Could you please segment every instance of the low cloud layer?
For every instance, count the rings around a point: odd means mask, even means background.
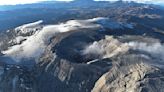
[[[8,50],[1,52],[7,56],[12,57],[15,61],[19,62],[23,59],[27,59],[32,58],[36,59],[40,57],[40,56],[44,51],[49,42],[50,38],[54,37],[54,36],[59,34],[65,32],[76,30],[82,28],[99,28],[100,26],[101,25],[97,24],[92,23],[92,22],[96,20],[94,20],[91,22],[91,20],[70,20],[70,21],[56,25],[49,25],[42,27],[44,28],[38,31],[34,34],[31,36],[25,38],[27,39],[20,44],[10,47]],[[28,26],[28,28],[33,27],[36,25],[40,24],[43,21],[39,21],[39,22],[32,23],[21,26],[21,28],[26,29]]]
[[[146,52],[150,54],[154,57],[158,59],[162,59],[163,62],[164,60],[164,44],[158,42],[156,43],[148,44],[150,43],[140,42],[129,42],[128,44],[132,49]]]
[[[54,37],[59,34],[66,32],[73,31],[77,31],[80,29],[86,28],[90,29],[93,28],[93,29],[97,28],[97,32],[98,31],[104,27],[106,27],[107,24],[113,23],[113,21],[108,20],[110,19],[104,18],[93,18],[95,19],[81,20],[71,20],[64,23],[59,24],[55,25],[49,25],[45,26],[41,29],[35,32],[33,35],[25,37],[21,36],[15,38],[17,39],[15,41],[20,44],[18,44],[8,48],[8,50],[1,52],[6,55],[10,57],[16,61],[19,62],[23,59],[37,59],[43,54],[45,49],[48,45],[50,40],[50,38]],[[117,55],[123,53],[125,53],[131,48],[135,50],[139,50],[147,52],[156,57],[158,57],[158,56],[163,60],[164,60],[163,55],[164,57],[164,45],[158,42],[156,43],[149,44],[145,42],[136,42],[122,43],[118,40],[114,38],[111,36],[106,36],[106,38],[99,41],[94,42],[87,46],[82,52],[83,55],[96,55],[96,58],[98,55],[98,58],[109,58]],[[24,29],[28,28],[33,27],[36,25],[38,25],[43,22],[42,21],[38,21],[38,22],[27,24],[29,26],[24,25],[22,25],[27,27],[23,27]],[[116,29],[119,28],[123,28],[124,25],[116,27]],[[112,25],[108,25],[109,28],[113,26]],[[116,22],[114,22],[114,23],[118,23]],[[23,39],[23,43],[22,41]]]
[[[100,56],[102,57],[97,57],[94,59],[105,58],[110,58],[114,56],[120,55],[121,53],[124,54],[130,50],[131,49],[136,51],[140,51],[141,53],[137,55],[139,55],[144,58],[147,59],[149,59],[153,61],[153,59],[156,59],[154,60],[159,62],[153,62],[152,61],[153,65],[155,63],[163,63],[164,61],[164,44],[160,43],[159,41],[155,41],[155,40],[151,42],[151,41],[147,40],[149,41],[144,40],[146,41],[133,41],[122,43],[118,40],[113,38],[114,37],[108,36],[106,38],[99,41],[94,42],[88,46],[83,50],[83,54],[88,55],[92,54],[93,55]],[[151,39],[150,37],[149,39]]]
[[[96,41],[91,44],[85,48],[82,52],[84,55],[95,55],[95,59],[104,58],[110,58],[123,53],[127,52],[129,49],[128,45],[123,43],[122,43],[116,39],[111,36],[106,36],[105,39],[99,40],[101,41]],[[97,57],[98,56],[100,57]]]

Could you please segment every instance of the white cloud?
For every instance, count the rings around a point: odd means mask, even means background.
[[[33,32],[35,33],[31,36],[26,37],[25,40],[21,44],[15,45],[9,48],[8,50],[2,52],[7,56],[11,57],[14,59],[19,62],[20,61],[23,59],[35,58],[37,59],[44,51],[47,45],[48,45],[49,39],[61,33],[75,30],[83,28],[93,28],[99,30],[103,28],[105,25],[105,27],[107,26],[110,28],[114,28],[112,27],[113,23],[113,20],[112,22],[107,18],[93,18],[95,19],[81,20],[72,20],[68,21],[65,23],[63,23],[55,25],[49,25],[45,26],[41,29],[39,31]],[[111,43],[107,43],[103,45],[96,43],[94,43],[94,44],[88,47],[88,50],[87,48],[85,52],[84,50],[84,54],[89,53],[95,54],[94,53],[102,54],[103,50],[104,50],[102,46],[107,45],[107,44],[115,47],[115,45]],[[36,26],[37,28],[39,24],[43,22],[41,21],[36,22],[27,24],[26,24],[17,28],[16,29],[26,30],[27,33],[28,31],[28,30],[25,29],[30,29],[29,32],[31,29],[35,29]],[[118,47],[118,49],[114,50],[116,51],[108,57],[110,57],[116,54],[118,53],[116,52],[120,52]],[[22,39],[18,38],[20,39],[15,39],[19,44]],[[116,23],[114,22],[114,24],[118,24]],[[120,27],[119,25],[118,29]],[[117,45],[117,40],[116,43]],[[98,48],[100,49],[95,49]],[[122,48],[121,46],[120,48]],[[110,50],[109,51],[110,53]]]
[[[19,62],[23,59],[35,58],[37,59],[43,53],[49,42],[50,38],[54,37],[59,34],[64,32],[73,31],[74,31],[81,28],[97,28],[98,31],[100,29],[104,26],[98,23],[98,21],[104,20],[106,18],[93,18],[95,19],[83,20],[72,20],[68,21],[65,23],[63,23],[55,25],[49,25],[42,27],[44,28],[34,33],[32,36],[26,37],[26,40],[21,43],[22,44],[15,45],[9,48],[8,50],[2,52],[7,56],[11,57],[14,59]],[[108,57],[112,57],[121,53],[124,53],[128,51],[129,49],[129,47],[136,50],[140,50],[145,51],[152,54],[154,56],[160,56],[160,58],[164,60],[164,58],[162,58],[164,55],[164,45],[159,42],[150,44],[142,42],[136,42],[122,43],[110,36],[107,36],[106,38],[92,44],[91,44],[85,48],[82,52],[83,55],[92,54],[97,54],[98,56],[102,56],[103,58]],[[37,22],[33,23],[30,23],[30,25],[32,24],[36,24]],[[21,38],[17,39],[17,40],[21,40],[23,38],[19,39]]]
[[[82,52],[83,55],[95,55],[96,59],[101,58],[110,58],[117,55],[127,52],[129,49],[128,45],[123,43],[122,43],[116,39],[111,36],[106,36],[105,39],[99,40],[101,41],[96,41],[91,44],[85,48]],[[97,57],[98,56],[100,57]]]
[[[94,28],[101,27],[97,24],[92,23],[87,20],[70,20],[70,21],[56,25],[50,25],[44,26],[42,30],[38,31],[34,34],[33,35],[26,38],[27,40],[25,41],[21,44],[15,45],[11,47],[8,50],[1,52],[7,56],[11,57],[18,62],[19,62],[23,59],[27,59],[34,58],[36,59],[40,57],[40,56],[44,51],[47,45],[48,45],[49,39],[60,33],[71,31],[82,28]],[[35,22],[35,23],[30,23],[30,26],[32,26],[32,24],[35,24],[34,25],[39,22]]]
[[[89,54],[98,55],[102,56],[103,55],[105,51],[103,47],[101,46],[103,45],[98,42],[94,42],[91,44],[82,51],[82,54],[85,55]]]
[[[129,42],[128,44],[132,49],[146,52],[150,54],[154,57],[158,59],[162,59],[163,62],[164,60],[164,44],[162,44],[159,42],[152,43],[150,44],[151,43],[141,42]]]

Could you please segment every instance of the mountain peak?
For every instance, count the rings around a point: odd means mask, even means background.
[[[75,2],[94,2],[94,0],[75,0]]]

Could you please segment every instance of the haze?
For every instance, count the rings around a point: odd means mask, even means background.
[[[42,1],[73,1],[71,0],[0,0],[0,5],[12,5],[21,4],[25,4],[34,3]],[[147,3],[160,4],[164,4],[164,1],[162,0],[122,0],[125,1],[134,1],[142,3]],[[118,1],[116,0],[94,0],[97,1]]]

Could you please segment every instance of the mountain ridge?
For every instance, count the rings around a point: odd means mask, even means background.
[[[107,4],[95,7],[91,7],[71,8],[60,10],[56,9],[54,14],[52,14],[55,9],[35,9],[6,12],[8,14],[12,13],[13,15],[19,13],[21,11],[27,14],[26,12],[39,15],[25,17],[17,16],[15,20],[23,20],[28,18],[32,20],[25,23],[21,23],[17,26],[0,34],[0,91],[3,92],[72,92],[143,92],[163,92],[164,88],[164,61],[164,32],[163,22],[164,20],[164,10],[159,7],[153,5],[130,3],[125,3],[123,4],[118,2],[113,4]],[[13,17],[8,17],[9,19],[13,19]],[[54,22],[47,21],[47,19],[48,19]],[[7,22],[12,23],[8,20]]]

